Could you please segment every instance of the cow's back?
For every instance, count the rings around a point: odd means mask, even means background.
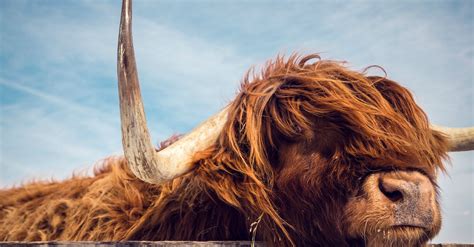
[[[105,161],[103,167],[95,173],[94,177],[74,177],[62,182],[34,182],[12,189],[0,190],[0,241],[78,240],[121,240],[133,223],[139,219],[149,205],[153,197],[142,195],[156,189],[138,180],[131,174],[122,158],[112,158]]]

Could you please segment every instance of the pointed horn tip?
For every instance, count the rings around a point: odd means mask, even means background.
[[[474,127],[456,128],[447,127],[441,126],[437,126],[433,125],[431,128],[442,133],[447,136],[450,146],[450,150],[448,150],[452,152],[461,151],[469,151],[474,150]]]

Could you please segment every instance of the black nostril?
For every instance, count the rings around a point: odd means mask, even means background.
[[[397,202],[402,200],[403,199],[403,195],[402,192],[393,186],[386,184],[385,185],[382,179],[379,179],[379,184],[378,182],[379,188],[379,190],[389,199],[393,202]]]

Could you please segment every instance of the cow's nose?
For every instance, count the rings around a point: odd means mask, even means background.
[[[425,176],[418,172],[391,172],[381,174],[378,180],[378,188],[381,193],[393,207],[395,219],[395,225],[424,227],[431,224],[433,217],[433,204],[435,200],[435,190],[430,180]]]
[[[401,179],[380,177],[379,182],[379,189],[383,194],[387,198],[393,202],[397,203],[401,203],[405,199],[412,198],[419,195],[420,191],[418,183],[407,181]]]

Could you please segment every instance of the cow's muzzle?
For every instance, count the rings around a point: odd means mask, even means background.
[[[382,204],[386,206],[393,218],[393,227],[418,227],[430,229],[435,219],[435,214],[437,210],[436,196],[435,189],[429,178],[418,172],[390,172],[377,174],[374,178],[374,182],[373,186],[377,186],[368,192],[373,193],[373,197],[378,199]]]

